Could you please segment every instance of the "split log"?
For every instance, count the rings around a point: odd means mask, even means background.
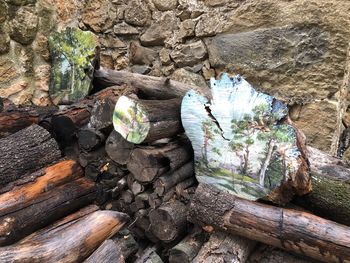
[[[189,212],[189,220],[200,225],[211,225],[223,231],[248,237],[251,239],[290,251],[292,251],[325,262],[350,262],[350,228],[316,216],[304,212],[276,207],[242,199],[226,192],[218,190],[212,186],[200,184],[192,200]]]
[[[124,165],[128,163],[131,153],[134,148],[133,144],[125,140],[119,133],[114,130],[110,133],[110,134],[106,142],[105,147],[107,153],[110,158],[117,163],[120,164]]]
[[[169,263],[191,263],[192,261],[197,255],[206,239],[206,235],[204,233],[200,232],[200,233],[191,234],[185,238],[179,243],[169,251]],[[204,262],[206,261],[201,261]],[[232,261],[227,261],[230,262]]]
[[[160,196],[162,196],[172,188],[181,182],[185,180],[194,176],[194,171],[193,162],[191,161],[181,167],[175,171],[173,172],[168,173],[160,177],[156,180],[154,184],[155,192],[156,193]]]
[[[85,178],[81,178],[57,187],[49,191],[39,194],[32,200],[28,201],[25,207],[21,204],[21,209],[16,211],[16,207],[7,208],[8,213],[2,213],[0,220],[0,245],[8,245],[31,233],[76,210],[87,205],[96,199],[96,186],[90,181]]]
[[[157,77],[149,76],[123,71],[115,71],[107,69],[100,68],[94,71],[94,75],[93,84],[95,87],[104,88],[116,85],[128,85],[136,88],[146,96],[149,98],[164,99],[169,99],[183,97],[186,93],[188,91],[192,89],[197,91],[210,97],[209,91],[207,88],[203,88],[186,84],[165,78],[161,78]]]
[[[121,96],[115,106],[115,109],[113,117],[113,124],[116,131],[121,134],[123,138],[132,143],[137,144],[152,142],[164,138],[170,138],[183,132],[180,116],[180,109],[181,99],[161,100],[142,100],[126,96]]]
[[[163,263],[162,259],[161,259],[157,253],[155,248],[153,247],[149,247],[151,248],[147,248],[143,253],[134,263]]]
[[[37,124],[45,118],[50,116],[57,111],[57,107],[52,106],[44,107],[36,107],[30,106],[32,107],[12,108],[3,110],[5,111],[0,111],[0,138],[4,137],[16,132],[29,126],[33,124]]]
[[[125,259],[128,259],[134,255],[135,255],[138,250],[139,246],[138,244],[128,229],[124,228],[111,238],[116,244],[120,249],[122,254]]]
[[[17,180],[25,174],[41,168],[57,160],[61,157],[61,153],[57,144],[57,143],[45,129],[35,124],[5,138],[0,139],[0,150],[1,154],[0,159],[0,185],[2,186],[10,182]]]
[[[104,241],[100,247],[88,258],[83,262],[88,263],[112,263],[110,262],[117,263],[124,263],[125,261],[123,256],[119,248],[115,243],[113,240],[109,239]]]
[[[250,254],[254,248],[256,243],[252,241],[245,238],[233,235],[229,235],[222,232],[216,232],[211,235],[209,239],[200,250],[198,254],[193,261],[193,263],[211,262],[212,263],[228,262],[243,263],[247,260]]]
[[[299,197],[295,200],[295,203],[318,215],[335,221],[343,224],[350,225],[350,167],[344,163],[341,159],[331,156],[312,147],[308,147],[310,165],[311,167],[311,178],[313,191],[305,196]]]
[[[165,242],[170,242],[175,240],[183,235],[186,229],[187,225],[187,219],[186,221],[187,213],[187,207],[177,200],[162,204],[161,206],[155,209],[150,212],[149,217],[151,225],[151,230],[154,235],[159,239]]]
[[[80,148],[86,151],[91,151],[103,145],[106,139],[104,134],[97,130],[89,128],[84,128],[86,129],[81,129],[78,133],[78,143]]]
[[[117,97],[112,97],[96,101],[96,102],[91,111],[90,126],[95,129],[101,131],[105,133],[109,133],[112,131],[113,127],[112,118],[114,111],[115,106],[117,101]]]
[[[67,161],[62,161],[56,164],[40,170],[30,175],[29,177],[34,179],[30,182],[23,185],[13,187],[10,191],[0,195],[0,218],[6,215],[22,209],[31,205],[37,203],[40,197],[43,193],[48,192],[56,187],[75,180],[76,179],[83,176],[83,172],[81,168],[75,161],[71,160],[65,160]]]
[[[179,140],[175,142],[170,143],[162,147],[153,147],[151,146],[139,148],[134,149],[131,155],[131,157],[127,165],[128,169],[134,176],[136,180],[142,183],[147,183],[151,182],[160,176],[168,171],[174,171],[179,168],[183,165],[187,163],[193,156],[191,145],[186,141]]]
[[[128,218],[125,214],[109,211],[96,211],[80,220],[76,220],[68,224],[59,225],[57,228],[52,228],[45,232],[39,232],[33,235],[29,238],[10,246],[0,248],[0,257],[2,262],[7,263],[13,262],[34,263],[44,262],[51,263],[59,262],[66,263],[80,262],[86,258],[105,240],[114,234],[124,225]]]

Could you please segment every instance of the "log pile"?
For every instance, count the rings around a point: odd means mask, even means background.
[[[248,201],[197,182],[194,173],[192,145],[183,133],[179,113],[179,100],[191,87],[170,80],[100,69],[95,72],[95,82],[102,87],[109,87],[78,102],[36,119],[30,127],[27,123],[14,125],[0,140],[0,202],[0,262],[132,262],[154,263],[225,262],[318,262],[350,262],[350,220],[349,189],[350,169],[343,163],[312,148],[308,148],[312,170],[313,192],[293,201],[298,210],[275,206],[265,200],[258,202]],[[135,112],[130,111],[117,102],[121,99],[134,106]],[[115,109],[126,117],[123,122],[114,121]],[[138,113],[142,117],[144,121],[137,121]],[[340,186],[342,190],[340,195],[335,192]],[[302,209],[310,210],[313,214]]]

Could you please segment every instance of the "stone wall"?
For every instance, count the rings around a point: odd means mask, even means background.
[[[350,1],[337,0],[161,0],[0,0],[0,21],[1,25],[0,50],[0,96],[8,97],[18,104],[31,103],[42,105],[49,103],[47,98],[50,64],[47,43],[49,32],[71,26],[78,26],[82,29],[92,31],[99,38],[102,49],[102,66],[157,76],[167,76],[180,81],[203,86],[207,85],[208,80],[224,71],[242,75],[259,89],[286,101],[290,106],[292,119],[306,133],[309,143],[323,150],[335,153],[341,131],[349,124],[349,118],[346,113],[349,82],[346,70],[349,66],[348,51],[350,35]]]

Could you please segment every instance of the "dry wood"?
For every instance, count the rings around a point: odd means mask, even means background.
[[[159,256],[156,251],[155,247],[151,247],[144,250],[144,251],[142,255],[140,255],[140,257],[133,263],[163,263],[162,259]]]
[[[8,213],[2,213],[0,220],[0,245],[8,245],[31,233],[76,210],[87,205],[96,199],[96,187],[92,182],[85,178],[81,178],[54,188],[52,190],[38,194],[35,196],[24,205],[20,204],[20,209],[16,209],[16,207],[5,208]]]
[[[98,249],[88,258],[83,262],[87,263],[124,263],[125,261],[121,251],[114,241],[110,239],[104,241]]]
[[[112,198],[116,199],[121,193],[121,192],[127,188],[127,181],[125,177],[124,177],[120,179],[117,184],[112,190],[111,192],[112,196]]]
[[[103,146],[91,152],[87,152],[83,151],[79,153],[79,157],[78,157],[80,165],[84,167],[86,167],[88,164],[102,160],[104,160],[107,158],[107,154],[104,147]]]
[[[23,108],[12,107],[3,111],[0,111],[0,138],[4,137],[16,132],[29,126],[33,124],[37,124],[44,119],[52,115],[58,108],[50,106],[48,107],[36,107],[30,106],[32,107],[21,107]]]
[[[106,133],[110,133],[113,129],[112,118],[116,102],[117,102],[117,97],[109,97],[111,98],[107,98],[100,100],[96,101],[95,105],[94,106],[91,111],[90,126],[95,129],[102,131]]]
[[[78,133],[78,142],[80,149],[82,149],[86,151],[90,151],[94,150],[104,144],[105,140],[106,140],[105,135],[101,132],[97,130],[89,128],[84,128],[86,129],[81,129]]]
[[[120,231],[114,236],[113,235],[112,239],[120,249],[122,254],[126,260],[127,259],[128,259],[134,255],[138,250],[139,246],[138,244],[128,229],[125,228]]]
[[[132,172],[136,180],[142,183],[147,183],[151,182],[163,174],[170,170],[174,171],[182,166],[188,162],[193,156],[191,145],[187,141],[183,140],[179,140],[168,144],[161,147],[157,147],[151,146],[139,148],[134,149],[131,155],[131,157],[127,165],[129,171]]]
[[[112,160],[119,164],[123,164],[123,165],[128,163],[131,153],[134,148],[133,144],[125,140],[119,133],[114,130],[113,130],[106,141],[105,148],[108,155]]]
[[[151,225],[151,230],[154,235],[159,239],[165,242],[171,242],[182,236],[181,235],[185,232],[187,224],[186,215],[187,217],[187,207],[180,202],[175,200],[176,201],[171,201],[163,204],[159,207],[155,209],[150,212],[149,217]]]
[[[211,186],[200,184],[193,198],[191,203],[189,219],[193,222],[203,225],[210,225],[227,232],[249,237],[251,239],[311,257],[324,262],[350,262],[350,228],[316,216],[311,214],[299,211],[271,206],[238,198],[228,193],[216,189]]]
[[[35,124],[5,138],[0,139],[0,150],[1,154],[0,159],[0,187],[10,182],[17,180],[25,174],[41,168],[57,160],[61,157],[61,153],[57,144],[57,143],[45,129]]]
[[[233,235],[229,235],[222,232],[214,232],[211,236],[201,249],[198,254],[193,261],[193,263],[209,262],[214,263],[227,262],[242,263],[246,262],[247,259],[255,246],[255,242],[242,237],[237,236]]]
[[[196,233],[189,235],[186,237],[179,243],[169,251],[169,263],[191,263],[198,253],[206,239],[206,235],[205,234],[200,232],[201,233]]]
[[[183,128],[181,123],[180,110],[181,99],[179,98],[167,100],[142,100],[128,96],[120,96],[116,105],[113,119],[114,129],[122,135],[124,139],[132,143],[137,144],[152,142],[164,138],[170,138],[183,132]]]
[[[208,89],[190,85],[179,82],[165,78],[161,78],[157,77],[149,76],[123,71],[115,71],[107,69],[100,68],[94,72],[94,78],[93,82],[94,86],[98,86],[101,88],[108,87],[116,85],[128,85],[136,88],[146,96],[149,98],[164,99],[170,99],[178,97],[183,97],[186,93],[188,91],[192,89],[197,91],[210,97]]]
[[[96,211],[83,218],[80,220],[76,220],[69,224],[60,224],[55,228],[51,228],[44,232],[39,232],[20,242],[10,246],[0,248],[0,257],[2,262],[7,263],[17,262],[26,263],[42,263],[40,262],[53,263],[59,262],[63,263],[80,262],[90,255],[103,241],[114,234],[124,225],[128,218],[125,214],[109,211]]]
[[[194,177],[194,171],[193,162],[191,161],[181,167],[173,172],[168,173],[158,178],[154,183],[155,191],[159,196],[162,196],[172,188],[181,182],[189,178]]]

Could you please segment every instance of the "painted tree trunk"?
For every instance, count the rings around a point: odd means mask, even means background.
[[[62,156],[57,143],[45,129],[35,124],[27,128],[17,132],[7,137],[0,139],[0,150],[1,154],[0,159],[0,187],[6,184],[14,181],[33,171],[41,168],[57,160]]]
[[[313,258],[325,262],[350,262],[350,228],[316,216],[311,214],[299,211],[271,206],[242,199],[226,192],[218,190],[213,186],[200,184],[192,200],[189,212],[189,219],[193,222],[202,225],[209,225],[226,232],[248,237],[254,240]]]
[[[112,211],[96,211],[86,216],[79,220],[73,220],[65,224],[59,224],[54,228],[49,228],[47,231],[34,234],[20,242],[10,246],[0,247],[0,257],[2,262],[7,263],[17,262],[26,263],[39,263],[43,262],[52,263],[60,262],[65,263],[73,263],[80,262],[86,258],[105,240],[109,237],[118,232],[121,227],[125,224],[128,218],[125,214]]]
[[[181,99],[161,100],[141,100],[125,96],[121,96],[116,104],[113,117],[113,121],[114,129],[122,135],[129,142],[136,144],[151,142],[164,138],[170,138],[178,134],[183,132],[183,130],[180,119],[180,107]]]
[[[264,184],[266,172],[267,169],[271,159],[274,145],[274,140],[271,139],[268,145],[268,152],[261,168],[259,175],[259,179],[260,185],[264,186]]]

